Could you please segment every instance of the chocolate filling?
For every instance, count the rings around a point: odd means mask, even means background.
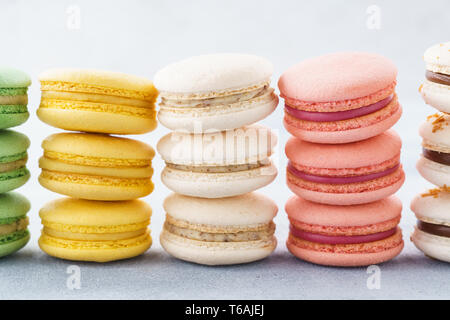
[[[443,74],[441,73],[437,73],[427,70],[425,74],[427,80],[431,81],[432,82],[444,85],[450,85],[450,75]]]
[[[418,229],[422,231],[433,235],[450,238],[450,228],[449,226],[433,224],[425,222],[418,220],[417,225]]]
[[[431,150],[424,148],[423,149],[423,156],[427,159],[432,161],[435,162],[446,165],[450,165],[450,154]]]

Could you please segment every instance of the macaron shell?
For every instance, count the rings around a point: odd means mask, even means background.
[[[450,41],[445,43],[440,43],[433,46],[427,49],[424,54],[424,62],[425,60],[427,70],[439,73],[450,74]]]
[[[5,179],[7,180],[0,181],[0,193],[2,193],[14,190],[22,186],[29,180],[30,176],[28,169],[24,169],[26,170],[25,174],[19,177],[11,178]]]
[[[20,70],[8,67],[0,67],[0,88],[25,88],[31,85],[31,80],[29,76],[24,72]]]
[[[443,225],[450,226],[450,215],[447,213],[450,212],[450,193],[445,192],[441,190],[436,196],[419,194],[415,196],[411,203],[411,209],[415,214],[417,218],[422,221],[434,224],[439,224]]]
[[[177,193],[173,193],[166,198],[163,205],[165,212],[173,218],[179,220],[186,221],[192,224],[219,227],[241,227],[243,226],[265,224],[270,223],[276,215],[278,210],[277,206],[273,200],[260,193],[252,192],[238,196],[212,199],[184,196]]]
[[[425,80],[419,90],[425,103],[433,107],[442,112],[450,113],[450,86],[440,84],[431,82],[432,81]]]
[[[67,245],[63,246],[57,246],[48,241],[51,237],[44,235],[41,236],[38,242],[39,246],[43,251],[51,256],[62,259],[74,261],[108,262],[113,261],[131,258],[142,254],[148,250],[152,243],[152,239],[148,233],[142,240],[140,237],[133,239],[129,239],[125,240],[128,245],[124,247],[121,247],[113,244],[109,248],[107,244],[103,247],[94,249],[87,246],[83,246],[83,241],[76,242],[62,239],[57,239],[62,243],[67,242]],[[134,243],[138,238],[140,242]],[[70,245],[75,244],[75,247]]]
[[[273,70],[272,64],[267,60],[261,57],[245,54],[225,53],[223,54],[216,54],[195,56],[169,65],[157,72],[154,78],[155,86],[162,92],[192,94],[199,93],[218,92],[230,90],[238,88],[245,88],[268,81],[272,74]]]
[[[20,194],[16,192],[11,192],[7,193],[0,193],[0,219],[21,217],[27,214],[31,207],[31,205],[28,199]]]
[[[286,245],[289,251],[295,256],[301,259],[312,263],[326,266],[349,267],[367,266],[382,263],[395,258],[402,250],[404,246],[403,242],[396,247],[375,253],[333,253],[314,251],[297,247],[288,241]]]
[[[81,131],[94,133],[127,134],[143,134],[154,130],[157,126],[156,115],[156,111],[151,111],[153,115],[148,117],[135,116],[97,110],[99,111],[88,111],[80,109],[43,108],[39,108],[36,113],[40,120],[54,127],[71,131]]]
[[[98,181],[101,177],[87,175],[59,174],[54,178],[51,173],[48,175],[40,175],[38,180],[41,185],[46,188],[57,193],[76,198],[91,200],[113,201],[124,200],[131,200],[146,196],[152,192],[154,188],[154,186],[150,179],[143,184],[139,183],[136,185],[132,179],[119,179],[111,184],[103,184]],[[76,183],[79,179],[83,180],[83,183]]]
[[[26,236],[13,242],[10,242],[6,244],[0,245],[0,258],[11,254],[18,251],[19,250],[26,246],[30,239],[30,235],[29,232]]]
[[[283,123],[286,130],[294,136],[303,140],[310,142],[324,144],[342,144],[360,141],[374,137],[390,129],[400,118],[402,114],[402,109],[400,105],[396,112],[391,116],[381,121],[371,125],[349,130],[337,131],[310,131],[299,128],[289,123],[284,119]]]
[[[239,195],[259,189],[271,183],[277,177],[277,168],[272,163],[272,165],[244,171],[224,173],[201,173],[185,171],[165,167],[161,174],[161,180],[168,188],[177,193],[189,196],[209,198],[219,198]]]
[[[107,71],[103,70],[87,69],[62,68],[58,69],[50,69],[45,71],[39,75],[39,81],[61,82],[76,83],[107,88],[122,89],[136,91],[142,91],[148,93],[148,95],[156,95],[156,90],[151,81],[145,78],[141,77],[118,72]]]
[[[424,139],[422,144],[425,148],[444,153],[450,152],[450,141],[449,137],[450,133],[450,117],[446,115],[436,114],[431,116],[424,122],[420,125],[419,132],[420,136]],[[436,130],[437,127],[440,130]]]
[[[152,213],[151,207],[145,202],[140,200],[124,201],[109,201],[107,202],[83,200],[70,198],[61,198],[46,203],[40,210],[39,215],[43,222],[47,222],[66,225],[72,225],[105,228],[123,225],[136,224],[143,222],[148,222]]]
[[[49,151],[72,154],[79,156],[103,158],[122,159],[141,159],[150,161],[154,157],[155,153],[154,149],[146,143],[136,140],[100,134],[76,133],[59,133],[48,136],[42,143],[42,147],[45,151]]]
[[[0,130],[0,157],[15,155],[21,153],[26,152],[30,145],[30,141],[28,137],[22,133],[11,130]]]
[[[354,227],[369,226],[385,222],[400,217],[402,209],[402,202],[395,196],[385,198],[379,201],[365,204],[349,206],[334,206],[311,202],[296,196],[292,196],[286,203],[285,210],[289,218],[307,224],[334,227]]]
[[[326,144],[326,145],[307,142],[294,138],[290,138],[287,143],[285,149],[287,158],[297,164],[310,167],[319,168],[335,169],[356,168],[364,167],[382,163],[399,155],[402,143],[397,133],[392,129],[373,138],[351,144],[339,145]]]
[[[411,236],[411,240],[419,250],[420,250],[426,255],[432,258],[436,259],[450,263],[450,238],[442,237],[426,233],[420,230],[416,227],[412,235]]]
[[[160,242],[163,248],[171,255],[182,260],[199,264],[208,265],[226,265],[248,263],[263,259],[270,255],[275,250],[277,243],[275,237],[272,238],[272,243],[262,247],[258,241],[235,243],[231,242],[214,245],[214,243],[208,243],[182,238],[163,230],[160,237]]]
[[[339,101],[355,99],[367,96],[385,88],[392,84],[395,80],[397,75],[397,70],[394,64],[388,59],[377,54],[358,52],[339,52],[325,55],[305,60],[287,70],[281,77],[278,83],[279,88],[282,96],[292,99],[311,102],[320,102]]]
[[[193,108],[191,112],[186,112],[180,115],[177,110],[161,108],[158,113],[158,119],[165,127],[170,129],[197,133],[230,130],[238,128],[255,123],[265,118],[275,110],[278,104],[279,100],[276,95],[272,95],[270,100],[257,102],[246,101],[230,105],[217,106],[208,111],[207,109],[201,110]]]
[[[272,155],[274,149],[277,143],[277,137],[273,131],[269,128],[264,126],[255,124],[237,129],[223,132],[196,134],[190,134],[183,132],[173,132],[166,135],[160,139],[157,145],[157,149],[163,160],[169,163],[188,166],[193,165],[223,166],[254,163],[265,160]],[[249,143],[245,143],[248,139]]]
[[[450,174],[450,167],[427,159],[421,156],[416,165],[417,169],[422,176],[424,178],[428,181],[437,186],[441,187],[449,184]]]
[[[2,113],[2,108],[0,104],[0,129],[5,129],[15,127],[20,125],[24,123],[28,120],[29,116],[29,112],[11,113]]]
[[[401,179],[395,183],[387,187],[370,191],[358,193],[332,193],[318,192],[301,188],[287,180],[288,187],[298,196],[310,201],[324,204],[337,205],[350,205],[370,203],[390,196],[397,192],[403,184],[405,179],[404,174]]]

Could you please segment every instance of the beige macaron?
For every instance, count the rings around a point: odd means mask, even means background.
[[[270,84],[273,68],[272,64],[264,58],[252,55],[245,54],[225,53],[196,56],[168,65],[157,73],[154,78],[155,85],[161,94],[161,101],[158,116],[159,121],[166,127],[172,130],[182,130],[192,132],[204,132],[230,130],[254,123],[266,117],[274,111],[278,104],[278,98]]]
[[[173,132],[165,136],[158,142],[157,149],[166,164],[161,176],[162,181],[170,190],[184,195],[208,198],[217,198],[234,196],[250,192],[267,185],[273,181],[278,171],[270,159],[277,142],[277,137],[269,128],[259,125],[252,125],[243,128],[221,132],[196,134]]]
[[[256,261],[267,257],[275,249],[277,242],[274,236],[275,227],[273,220],[278,210],[276,204],[270,199],[258,193],[249,193],[240,196],[217,199],[194,198],[173,193],[164,200],[164,208],[166,212],[166,220],[160,238],[161,245],[168,253],[179,259],[200,264],[211,265],[222,265],[246,263]]]

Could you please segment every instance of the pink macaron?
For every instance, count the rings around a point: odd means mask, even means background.
[[[388,59],[377,54],[356,52],[345,52],[326,55],[306,60],[288,69],[280,78],[278,84],[281,95],[285,100],[285,110],[284,125],[291,134],[303,140],[319,143],[345,143],[363,140],[377,135],[389,129],[399,120],[402,110],[395,93],[397,70],[394,64]]]
[[[289,161],[287,168],[287,185],[297,195],[310,201],[327,204],[340,205],[348,205],[368,203],[382,199],[395,193],[403,184],[405,177],[400,161],[401,141],[398,135],[392,129],[379,135],[362,141],[345,144],[319,144],[307,142],[295,137],[289,139],[285,148],[285,152]]]
[[[337,206],[320,204],[308,201],[294,195],[288,201],[285,207],[290,223],[290,231],[287,246],[290,252],[298,258],[317,264],[333,266],[364,266],[388,261],[400,253],[404,245],[401,230],[398,226],[401,217],[402,205],[399,199],[394,196],[378,201],[366,204],[347,206]]]

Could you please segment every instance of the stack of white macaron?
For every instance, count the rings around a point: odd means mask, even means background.
[[[418,220],[417,225],[411,239],[419,250],[424,252],[427,256],[444,261],[450,262],[450,42],[435,45],[427,50],[424,55],[426,66],[426,79],[419,89],[426,103],[441,112],[429,116],[419,129],[423,140],[422,145],[423,150],[422,155],[417,164],[418,171],[424,178],[437,187],[427,192],[416,196],[411,203],[411,208]]]
[[[271,183],[277,175],[277,171],[270,159],[278,140],[270,129],[255,123],[271,114],[278,104],[278,98],[270,86],[272,64],[261,57],[239,54],[215,54],[194,57],[169,65],[156,74],[154,84],[160,92],[161,101],[158,119],[165,126],[173,131],[158,141],[157,150],[166,164],[161,176],[162,182],[173,191],[164,201],[166,220],[160,238],[161,245],[171,255],[180,259],[201,264],[214,265],[245,263],[259,260],[268,256],[276,248],[275,227],[273,221],[278,209],[272,200],[254,191]]]

